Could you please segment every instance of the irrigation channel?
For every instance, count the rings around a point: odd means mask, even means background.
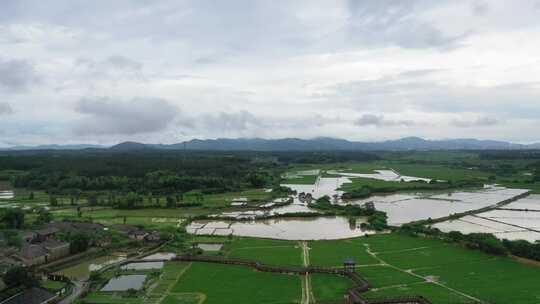
[[[172,259],[176,261],[214,263],[232,265],[239,265],[253,268],[258,271],[280,273],[306,276],[310,274],[331,274],[343,276],[349,278],[353,283],[353,287],[349,288],[345,296],[345,300],[340,301],[320,302],[318,303],[336,303],[359,304],[432,304],[429,300],[421,296],[404,297],[380,299],[364,299],[361,295],[371,289],[371,284],[363,277],[352,269],[310,266],[302,267],[278,266],[266,265],[256,260],[229,258],[215,256],[193,255],[183,255]]]

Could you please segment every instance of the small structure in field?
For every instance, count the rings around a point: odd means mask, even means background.
[[[353,273],[355,272],[356,263],[355,262],[352,258],[346,258],[343,263],[344,267],[344,271],[346,272]]]

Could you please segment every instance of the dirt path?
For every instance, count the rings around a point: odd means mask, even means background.
[[[183,275],[192,265],[192,263],[189,263],[186,267],[179,272],[174,283],[170,284],[167,288],[165,292],[163,292],[163,294],[161,298],[156,302],[158,303],[162,303],[165,299],[171,292],[171,291],[173,288],[178,282]],[[204,298],[206,297],[204,294]]]
[[[302,279],[302,298],[301,303],[304,304],[308,304],[312,301],[311,283],[309,274],[306,274]],[[302,254],[303,266],[305,267],[309,266],[310,263],[309,258],[309,248],[307,242],[303,241],[299,244],[302,249]]]
[[[365,244],[367,253],[379,261],[386,266],[394,269],[408,274],[414,276],[423,280],[426,282],[432,283],[455,293],[462,296],[477,302],[480,303],[485,303],[485,302],[473,296],[469,295],[457,290],[447,286],[444,284],[430,279],[417,274],[410,270],[406,270],[390,264],[385,261],[378,256],[375,252],[371,251],[369,244]]]

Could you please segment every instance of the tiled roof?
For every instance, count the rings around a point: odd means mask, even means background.
[[[37,257],[44,256],[47,254],[47,250],[43,247],[39,245],[35,245],[31,244],[32,245],[24,245],[21,250],[21,256],[24,258],[28,259],[32,259]]]
[[[0,303],[1,304],[40,304],[50,300],[56,297],[56,295],[42,288],[33,287],[28,289]]]
[[[52,239],[50,239],[46,241],[41,243],[40,245],[48,249],[57,248],[66,246],[70,245],[67,243]]]
[[[36,233],[39,235],[49,235],[54,234],[60,231],[58,228],[52,227],[46,227],[48,228],[39,229],[41,230],[36,230]]]

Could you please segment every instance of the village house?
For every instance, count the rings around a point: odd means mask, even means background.
[[[46,227],[48,228],[43,228],[35,231],[35,232],[37,235],[36,241],[39,242],[43,242],[53,238],[60,230],[58,228],[52,227]]]
[[[33,240],[36,240],[37,236],[37,235],[35,232],[31,231],[25,231],[20,234],[21,239],[23,242],[24,243],[29,244],[35,241]]]
[[[69,255],[70,253],[70,244],[65,242],[62,242],[54,239],[50,239],[40,244],[42,247],[46,249],[48,253],[47,258],[47,262],[49,262],[60,259]]]
[[[112,229],[122,234],[127,236],[132,239],[139,241],[156,242],[160,240],[160,235],[159,231],[151,231],[145,230],[139,227],[134,225],[122,224],[116,224],[111,226]]]
[[[25,244],[21,249],[20,253],[17,255],[22,262],[27,266],[31,266],[45,264],[47,261],[47,255],[48,253],[46,249],[40,245],[34,244]]]
[[[105,226],[97,223],[81,222],[74,222],[63,221],[59,222],[55,222],[44,225],[44,229],[57,229],[63,233],[70,234],[78,233],[93,234],[98,233],[104,231]]]
[[[16,251],[13,252],[13,253],[5,255],[2,254],[0,257],[0,275],[4,274],[6,271],[13,267],[17,266],[21,266],[22,264],[21,262],[17,260],[10,256],[16,253]]]

